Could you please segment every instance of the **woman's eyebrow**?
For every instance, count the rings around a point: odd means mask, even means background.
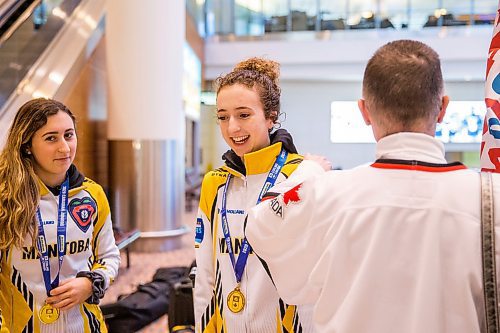
[[[58,133],[58,131],[50,131],[48,132],[47,132],[43,134],[42,133],[42,137],[49,135],[59,134]]]

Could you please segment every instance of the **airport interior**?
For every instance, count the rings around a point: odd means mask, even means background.
[[[76,116],[79,146],[75,164],[85,175],[103,186],[109,199],[116,240],[122,259],[119,275],[100,305],[111,304],[150,280],[158,267],[189,266],[194,258],[194,234],[201,183],[205,173],[222,165],[221,156],[228,148],[221,135],[216,121],[216,96],[212,85],[217,77],[230,71],[237,62],[250,57],[264,57],[281,64],[281,126],[292,134],[299,152],[326,155],[336,169],[346,169],[374,161],[375,146],[370,127],[365,125],[357,107],[365,64],[376,49],[394,39],[414,39],[424,42],[437,51],[441,60],[446,92],[451,101],[446,117],[435,134],[444,142],[447,161],[460,161],[471,168],[479,168],[479,153],[485,112],[484,89],[487,56],[497,10],[497,0],[179,0],[0,0],[0,148],[4,145],[8,129],[18,108],[29,99],[40,97],[53,98],[66,104]],[[168,316],[164,314],[138,332],[168,332]]]

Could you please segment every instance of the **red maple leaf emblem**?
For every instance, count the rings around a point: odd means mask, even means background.
[[[298,195],[298,190],[301,188],[302,184],[299,184],[288,191],[284,193],[283,197],[283,201],[285,205],[288,205],[289,202],[299,202],[300,200],[299,193]]]

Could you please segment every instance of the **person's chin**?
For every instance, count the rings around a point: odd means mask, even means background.
[[[233,149],[235,152],[239,157],[243,158],[244,155],[250,153],[251,151],[251,149],[247,147],[239,146],[241,147],[233,147]]]
[[[239,155],[239,152],[243,151],[245,148],[244,149],[245,144],[237,144],[234,142],[230,142],[228,145],[233,151]]]

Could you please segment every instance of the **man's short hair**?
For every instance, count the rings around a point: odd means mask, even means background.
[[[384,122],[395,124],[404,128],[409,128],[418,121],[434,121],[439,112],[441,106],[443,90],[443,81],[439,57],[435,51],[424,43],[410,40],[398,40],[386,44],[377,50],[368,63],[364,73],[363,86],[363,96],[375,117]]]

